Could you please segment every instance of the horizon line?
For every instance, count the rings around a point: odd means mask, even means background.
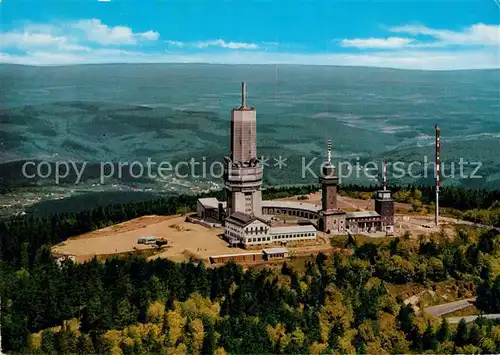
[[[299,67],[306,67],[351,68],[374,69],[385,69],[403,71],[438,72],[472,71],[499,71],[500,67],[482,68],[465,68],[443,69],[432,69],[410,68],[402,68],[387,66],[352,65],[330,64],[306,64],[274,63],[257,63],[253,64],[243,63],[223,63],[201,62],[113,62],[91,63],[58,64],[28,64],[18,63],[0,62],[0,66],[4,65],[41,68],[50,67],[65,67],[88,66],[111,65],[202,65],[225,66],[244,66],[249,67],[254,66],[276,66]]]

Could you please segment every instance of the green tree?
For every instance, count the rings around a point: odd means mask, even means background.
[[[409,305],[402,305],[398,314],[397,318],[399,326],[399,329],[403,331],[404,333],[409,334],[412,328],[414,315],[414,312],[412,307],[411,304],[407,304]]]
[[[443,342],[449,339],[450,335],[449,325],[446,319],[447,318],[443,318],[441,322],[440,326],[437,332],[436,337],[439,342]]]
[[[469,337],[469,335],[467,325],[465,319],[462,318],[459,323],[455,334],[455,342],[456,346],[461,347],[467,344]]]
[[[96,353],[92,341],[89,336],[89,335],[81,333],[78,338],[76,347],[78,355],[79,354],[86,354],[90,355]]]
[[[205,337],[204,338],[202,347],[201,352],[202,355],[213,355],[216,349],[217,344],[216,343],[215,333],[215,329],[214,325],[210,322],[206,322],[205,324],[204,322]]]
[[[439,343],[436,337],[436,335],[430,323],[431,322],[429,322],[423,334],[422,341],[423,339],[423,346],[425,350],[436,350],[438,347]]]
[[[56,339],[55,335],[52,331],[48,330],[46,330],[42,332],[41,350],[46,354],[56,354],[57,352],[56,344]]]

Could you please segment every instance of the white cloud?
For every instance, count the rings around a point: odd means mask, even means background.
[[[158,32],[151,31],[140,33],[133,33],[131,28],[124,26],[120,26],[110,27],[104,24],[99,19],[91,19],[89,20],[82,20],[73,24],[72,27],[83,31],[86,35],[87,40],[105,45],[132,45],[137,43],[137,41],[142,39],[147,40],[157,40],[159,36]]]
[[[165,42],[170,45],[178,47],[184,47],[185,45],[185,43],[183,42],[170,40],[166,40]]]
[[[28,25],[16,31],[0,33],[0,62],[34,65],[59,65],[93,63],[202,63],[237,64],[297,64],[389,67],[407,69],[425,69],[434,70],[500,68],[500,55],[497,47],[491,46],[495,33],[498,27],[479,24],[460,32],[433,30],[423,26],[405,26],[390,28],[389,31],[408,34],[402,37],[346,39],[340,42],[341,47],[354,47],[371,49],[358,53],[315,53],[305,54],[297,53],[301,49],[300,44],[280,43],[278,48],[282,51],[276,52],[278,43],[268,42],[249,43],[241,42],[234,42],[218,39],[209,41],[185,42],[170,40],[159,42],[163,47],[148,48],[149,53],[142,52],[132,45],[159,40],[159,35],[156,31],[134,32],[130,27],[122,26],[110,27],[95,19],[55,25]],[[459,39],[468,43],[479,43],[483,46],[444,48],[450,43],[458,43]],[[232,49],[224,53],[207,51],[208,47]],[[422,42],[421,38],[410,38],[425,35],[434,38],[433,42]],[[182,48],[182,54],[175,51],[164,51],[172,46]],[[423,47],[441,47],[432,49]]]
[[[159,33],[150,30],[142,33],[134,33],[129,27],[121,26],[109,27],[101,23],[101,21],[96,19],[84,20],[73,23],[64,23],[57,26],[53,25],[39,24],[29,24],[20,29],[9,32],[0,33],[0,48],[12,48],[24,50],[36,50],[44,48],[49,48],[60,51],[87,51],[92,50],[88,47],[92,42],[102,45],[133,45],[143,41],[156,41],[159,37]]]
[[[88,47],[71,42],[67,37],[60,35],[52,34],[48,32],[33,32],[26,28],[24,32],[14,32],[0,33],[0,48],[14,48],[24,50],[50,48],[62,51],[86,51],[90,50]]]
[[[436,29],[432,29],[425,26],[415,25],[409,25],[390,28],[390,31],[394,33],[404,33],[415,36],[429,36],[437,40],[443,45],[473,45],[496,46],[500,46],[500,25],[487,25],[482,23],[478,23],[471,26],[460,31],[455,31]]]
[[[147,40],[154,41],[159,39],[159,33],[151,30],[140,34],[139,35],[139,36]]]
[[[256,43],[236,42],[228,42],[224,40],[220,39],[215,40],[202,41],[194,42],[183,42],[171,40],[167,40],[166,43],[173,46],[180,47],[193,47],[203,49],[201,48],[215,47],[229,49],[237,49],[252,50],[260,48]]]
[[[193,45],[198,48],[216,47],[232,49],[255,49],[259,48],[257,44],[253,43],[237,42],[227,42],[221,39],[216,40],[197,42]]]
[[[12,32],[8,33],[4,33],[0,34],[0,46],[5,47],[39,47],[55,45],[60,45],[66,43],[67,39],[64,37],[58,36],[54,36],[49,34],[43,33],[31,33],[27,32],[19,33]]]
[[[435,29],[419,25],[408,25],[389,28],[389,32],[403,34],[414,37],[419,36],[425,36],[430,37],[430,40],[426,40],[414,38],[401,37],[344,39],[340,42],[343,47],[390,49],[407,48],[435,48],[451,46],[500,46],[500,25],[487,25],[480,23],[466,28],[461,31],[455,31]]]
[[[387,38],[377,38],[355,39],[346,39],[342,40],[341,45],[344,47],[367,48],[387,48],[391,49],[398,48],[402,48],[413,42],[413,39],[408,38],[394,37]]]

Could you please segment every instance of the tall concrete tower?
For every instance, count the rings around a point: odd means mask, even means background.
[[[328,140],[328,150],[327,161],[323,163],[322,171],[322,175],[319,179],[322,189],[322,210],[325,211],[337,210],[337,187],[339,180],[334,167],[331,163],[331,140]]]
[[[381,217],[382,230],[391,235],[394,231],[395,220],[394,213],[395,213],[394,206],[394,200],[391,191],[387,189],[387,169],[386,160],[383,163],[383,190],[376,191],[375,206],[375,210]]]
[[[319,179],[319,183],[321,184],[322,194],[322,209],[320,215],[319,229],[325,232],[345,232],[345,212],[338,208],[337,199],[337,188],[339,181],[335,168],[331,162],[331,151],[332,147],[331,140],[328,140],[328,147],[327,160],[323,163],[322,170],[322,174]]]
[[[241,106],[232,110],[231,115],[231,134],[230,138],[231,156],[225,158],[226,163],[224,172],[225,188],[227,200],[227,214],[230,215],[235,212],[240,212],[258,217],[262,215],[261,198],[261,189],[263,173],[262,168],[259,164],[257,156],[256,145],[256,112],[254,108],[247,106],[246,99],[246,83],[242,82]]]

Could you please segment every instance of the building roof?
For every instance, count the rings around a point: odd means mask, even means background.
[[[200,202],[204,208],[218,208],[219,204],[218,198],[210,197],[208,198],[200,198],[199,197],[198,202]]]
[[[257,217],[247,214],[240,212],[234,212],[234,213],[229,216],[229,217],[225,219],[226,222],[230,222],[235,224],[241,227],[244,227],[257,220],[258,220],[266,224],[267,224],[267,221],[258,217]]]
[[[345,215],[346,213],[347,212],[341,209],[342,208],[339,208],[335,209],[330,209],[325,211],[321,211],[321,214],[326,216],[329,215]]]
[[[382,201],[394,201],[394,199],[392,197],[392,192],[389,190],[378,190],[377,192],[376,190],[376,195],[375,200]],[[381,194],[382,198],[378,198]],[[388,195],[388,197],[385,196]]]
[[[365,218],[376,217],[380,217],[380,216],[377,212],[373,211],[362,211],[358,212],[348,212],[346,213],[346,217],[347,219],[352,218]]]
[[[310,203],[303,202],[287,201],[264,200],[260,203],[262,207],[271,208],[287,208],[301,210],[314,213],[318,213],[321,209],[321,206]]]
[[[289,252],[287,248],[283,247],[275,247],[277,248],[272,248],[264,249],[261,251],[265,254],[274,254],[283,253],[287,253]]]
[[[216,255],[210,256],[210,258],[214,258],[231,257],[244,256],[255,255],[259,255],[263,253],[261,252],[249,252],[245,253],[229,254]]]
[[[317,232],[316,228],[312,225],[291,225],[293,226],[287,225],[289,226],[277,226],[271,227],[269,233],[272,234],[297,233],[312,232]]]

